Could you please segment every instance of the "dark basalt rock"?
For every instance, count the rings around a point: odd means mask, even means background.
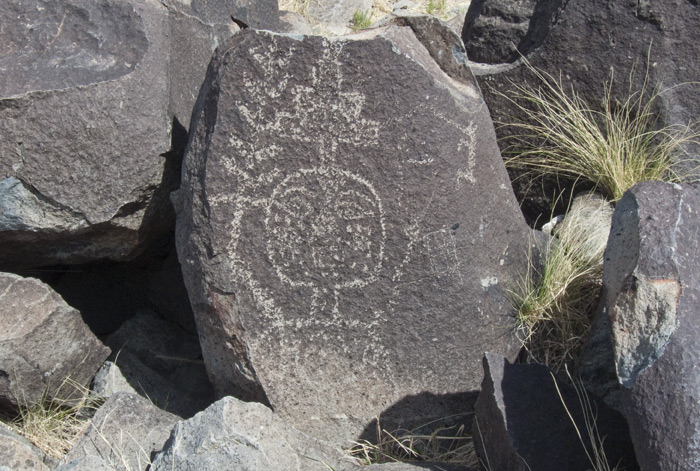
[[[529,231],[516,204],[497,148],[489,114],[471,76],[447,75],[408,27],[392,26],[342,38],[294,37],[245,30],[221,47],[211,65],[196,109],[181,190],[173,197],[178,211],[177,244],[209,374],[218,392],[264,402],[301,430],[337,443],[355,440],[368,422],[405,396],[423,393],[447,394],[477,389],[481,378],[479,362],[484,349],[494,349],[512,358],[519,350],[506,292],[525,270]],[[406,410],[405,417],[424,414],[422,410]],[[442,54],[444,62],[458,57]]]
[[[131,260],[172,227],[174,215],[167,195],[179,186],[180,163],[192,108],[214,47],[240,28],[223,10],[215,19],[213,9],[203,10],[207,17],[196,17],[197,11],[138,0],[8,0],[0,4],[0,15],[5,19],[0,37],[0,203],[0,266],[9,271],[51,264],[75,264],[101,260]],[[204,2],[193,2],[192,9]]]
[[[630,425],[630,430],[641,469],[667,470],[700,468],[700,452],[696,445],[700,439],[700,377],[697,366],[700,361],[700,319],[698,315],[700,293],[698,232],[699,228],[700,188],[656,182],[647,182],[636,185],[625,194],[616,207],[604,268],[604,302],[602,315],[606,318],[612,338],[609,360],[619,382],[621,403]]]
[[[79,387],[87,387],[95,373],[110,353],[109,349],[90,331],[81,318],[80,313],[71,307],[51,288],[38,280],[0,272],[0,325],[4,326],[0,332],[0,405],[37,404],[44,396],[67,400],[79,398]],[[78,387],[63,382],[68,376]]]
[[[524,471],[529,470],[550,471],[585,471],[592,468],[586,452],[594,456],[581,402],[574,387],[554,378],[547,367],[537,364],[511,364],[501,356],[487,353],[483,361],[485,374],[481,393],[477,402],[473,436],[481,460],[495,470],[506,471]],[[588,396],[590,403],[589,420],[593,420],[597,428],[598,447],[602,438],[606,458],[611,467],[618,466],[629,471],[638,470],[632,445],[624,418],[617,412]]]
[[[700,67],[700,44],[692,33],[700,28],[700,5],[687,0],[671,0],[664,2],[632,2],[601,0],[547,0],[527,1],[475,0],[470,7],[463,37],[472,69],[476,76],[495,123],[510,124],[515,118],[528,122],[528,116],[520,111],[505,97],[516,85],[537,87],[541,84],[524,62],[523,57],[534,67],[562,80],[565,91],[572,88],[594,109],[600,109],[604,98],[604,83],[613,73],[612,99],[623,103],[631,92],[639,92],[647,79],[647,95],[657,87],[664,90],[657,99],[658,125],[686,125],[697,121],[700,111],[700,86],[697,82],[697,71]],[[530,222],[549,216],[551,202],[559,193],[570,194],[573,182],[548,180],[530,185],[530,178],[524,177],[516,181],[516,193]],[[497,129],[503,151],[513,143],[508,137],[517,130],[500,125]],[[686,164],[697,165],[698,145],[688,145],[687,156],[679,155],[679,160],[690,159]],[[510,172],[513,180],[522,176],[520,172]]]

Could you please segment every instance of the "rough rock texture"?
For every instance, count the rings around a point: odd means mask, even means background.
[[[4,249],[0,255],[0,267],[11,268],[58,263],[79,263],[96,259],[128,260],[134,257],[147,243],[165,231],[173,219],[167,195],[178,186],[179,160],[193,103],[211,53],[220,40],[231,35],[236,26],[228,14],[220,24],[209,24],[156,2],[141,0],[8,0],[0,3],[0,16],[6,19],[0,32],[0,204],[0,241]]]
[[[348,26],[353,18],[355,12],[370,12],[373,4],[373,0],[316,0],[310,2],[306,13],[313,21],[321,22],[327,25]]]
[[[527,28],[528,33],[518,44],[518,50],[535,67],[546,71],[556,77],[562,76],[567,88],[571,84],[583,98],[595,106],[603,97],[603,82],[614,68],[616,85],[612,95],[619,99],[628,91],[628,74],[636,66],[637,72],[633,82],[633,91],[642,85],[648,60],[650,88],[661,84],[668,89],[660,98],[662,122],[686,124],[695,121],[700,114],[700,88],[695,71],[700,67],[700,44],[693,33],[700,27],[700,2],[686,0],[619,2],[604,0],[544,0],[536,2],[474,1],[467,21],[482,22],[498,16],[504,21],[524,22],[535,3]],[[492,87],[501,92],[512,88],[512,84],[537,83],[524,65],[518,61],[520,54],[512,54],[504,60],[502,52],[510,40],[501,36],[501,28],[494,24],[489,29],[475,30],[463,37],[470,58],[495,66],[474,67],[495,121],[507,122],[514,109],[505,100],[492,92]],[[509,4],[524,11],[511,16],[502,14]],[[492,44],[482,54],[475,51],[484,43]],[[514,62],[510,67],[500,64]],[[483,16],[473,18],[478,11]]]
[[[5,428],[4,424],[0,424],[0,471],[49,471],[50,468],[44,462],[42,458],[42,453],[26,439]]]
[[[418,471],[424,470],[431,471],[479,471],[482,469],[478,466],[472,467],[467,467],[458,465],[441,463],[419,462],[413,462],[409,463],[395,463],[377,464],[368,466],[364,466],[360,468],[343,468],[343,471],[350,471],[354,469],[357,471]]]
[[[535,11],[537,0],[472,0],[469,7],[462,31],[470,60],[481,63],[501,63],[512,62],[520,57],[519,51],[528,51],[528,37],[536,33],[530,29],[530,22]]]
[[[698,245],[700,190],[697,186],[683,186],[654,182],[640,183],[625,194],[616,207],[604,268],[604,313],[608,317],[615,351],[612,356],[615,370],[622,389],[622,401],[641,468],[647,470],[700,469],[700,373],[697,366],[700,362],[700,318],[698,314],[700,294],[700,251]]]
[[[473,81],[445,74],[408,27],[394,26],[336,40],[314,37],[297,38],[245,30],[221,48],[212,63],[196,109],[196,120],[183,172],[184,186],[174,197],[178,213],[177,243],[209,373],[218,393],[264,401],[300,429],[336,442],[355,439],[364,426],[385,409],[407,395],[422,393],[446,394],[477,389],[481,378],[479,359],[487,348],[512,357],[518,350],[506,291],[526,268],[528,231],[515,200],[498,152],[488,112]],[[424,413],[418,407],[403,411],[406,418]]]
[[[309,20],[300,14],[295,12],[287,11],[282,11],[280,18],[280,26],[279,31],[284,33],[310,35],[313,34],[313,27]]]
[[[154,452],[161,450],[179,417],[159,409],[147,400],[137,395],[126,393],[118,393],[110,398],[99,408],[85,432],[61,462],[64,465],[76,460],[81,460],[88,456],[97,456],[117,471],[126,471],[145,469]]]
[[[234,22],[234,18],[247,24],[264,25],[272,29],[277,28],[277,0],[192,0],[188,1],[176,0],[160,0],[168,10],[168,26],[170,46],[169,53],[171,63],[169,89],[170,114],[175,119],[174,132],[178,132],[178,126],[182,126],[185,134],[189,127],[192,109],[206,72],[207,66],[216,47],[239,30],[241,26]],[[174,139],[187,139],[186,134],[182,136],[174,136]],[[254,12],[250,10],[247,4],[253,4]]]
[[[549,471],[586,471],[592,467],[564,405],[576,422],[577,426],[588,446],[591,442],[584,423],[584,417],[577,393],[571,385],[557,381],[558,393],[552,376],[547,367],[537,364],[509,364],[503,356],[487,353],[483,361],[485,374],[481,393],[477,402],[473,437],[482,462],[489,463],[490,469],[502,471],[524,471],[528,470]],[[611,466],[620,464],[622,468],[631,471],[638,469],[624,418],[618,413],[591,399],[600,438],[605,437],[604,444],[605,453]]]
[[[214,392],[206,372],[197,336],[183,331],[173,324],[160,319],[150,312],[142,311],[133,318],[124,323],[119,330],[110,335],[105,342],[114,352],[111,358],[119,367],[120,372],[134,390],[158,406],[182,417],[190,417],[210,405],[214,400]],[[120,379],[118,374],[114,380]]]
[[[104,398],[108,398],[119,392],[131,393],[137,395],[139,394],[124,376],[119,367],[113,361],[106,361],[96,373],[92,383],[91,390],[96,397]],[[126,355],[131,355],[127,353]]]
[[[258,403],[246,403],[231,397],[225,397],[191,419],[177,424],[163,449],[153,460],[152,471],[167,471],[174,469],[181,471],[211,471],[229,469],[240,471],[327,471],[329,465],[336,469],[349,459],[340,450],[336,450],[303,434],[285,423],[268,408]]]
[[[256,29],[276,30],[279,24],[279,11],[278,0],[161,0],[161,2],[169,8],[181,11],[199,21],[212,25],[227,23],[223,20],[233,18],[237,23],[242,23],[246,26]]]
[[[110,466],[106,461],[99,457],[94,455],[88,455],[57,467],[54,471],[117,471],[114,467]]]
[[[111,352],[92,333],[82,320],[80,313],[65,303],[61,297],[41,281],[31,278],[23,278],[14,274],[0,273],[0,335],[0,403],[13,404],[38,402],[44,393],[68,400],[76,390],[69,385],[60,386],[67,377],[79,385],[88,386],[93,376]]]

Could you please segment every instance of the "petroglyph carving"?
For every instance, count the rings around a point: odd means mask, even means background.
[[[477,181],[476,180],[473,173],[476,160],[475,154],[476,144],[476,134],[477,126],[472,123],[465,127],[461,126],[457,127],[463,132],[465,138],[459,141],[457,151],[466,153],[466,163],[464,167],[457,172],[457,188],[459,188],[464,180],[473,184]],[[458,126],[455,122],[454,126]]]
[[[369,177],[348,168],[341,150],[344,145],[359,149],[379,146],[379,134],[384,128],[408,130],[393,152],[409,166],[433,167],[445,152],[457,152],[464,162],[453,176],[452,185],[458,189],[465,183],[475,183],[474,170],[477,126],[472,122],[458,122],[439,112],[429,111],[418,104],[406,113],[381,122],[368,118],[365,111],[367,97],[347,83],[342,71],[346,42],[323,39],[323,51],[303,80],[286,72],[298,45],[293,41],[280,48],[275,43],[281,39],[273,37],[270,44],[252,46],[248,54],[261,77],[252,77],[252,71],[244,71],[241,83],[246,92],[234,99],[234,111],[240,120],[229,140],[231,155],[222,161],[236,190],[235,194],[221,194],[211,199],[213,205],[234,206],[233,217],[229,224],[231,239],[226,251],[234,278],[248,286],[258,307],[274,322],[286,323],[273,291],[260,285],[250,261],[238,248],[242,227],[251,213],[263,214],[266,257],[280,282],[290,287],[309,289],[309,318],[295,321],[333,325],[342,318],[342,293],[367,286],[376,281],[383,269],[388,269],[396,286],[395,295],[400,296],[400,285],[418,281],[403,276],[408,264],[430,263],[432,276],[450,276],[463,283],[454,233],[424,224],[431,218],[417,217],[401,231],[408,237],[400,263],[388,267],[384,255],[386,236],[382,198]],[[437,149],[425,142],[416,142],[414,132],[428,125],[450,129],[459,136],[450,149]],[[279,159],[293,159],[285,153],[297,148],[304,149],[297,169],[279,168]],[[405,185],[402,174],[396,174],[398,187]],[[386,310],[391,311],[391,301],[387,300]]]
[[[331,282],[333,289],[359,288],[374,280],[381,268],[385,235],[383,226],[381,202],[377,193],[367,181],[344,170],[327,167],[314,169],[303,169],[285,179],[274,191],[267,211],[266,228],[269,235],[268,244],[268,254],[281,280],[293,286],[302,286],[317,288],[319,278]],[[291,274],[290,268],[294,269],[295,275]]]
[[[463,282],[462,276],[460,270],[460,261],[457,253],[454,233],[450,230],[446,229],[432,232],[425,235],[422,240],[427,249],[433,275],[439,278],[448,275],[455,275]]]

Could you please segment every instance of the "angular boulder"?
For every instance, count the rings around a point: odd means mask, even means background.
[[[84,433],[62,461],[62,465],[67,465],[73,462],[79,462],[90,456],[95,456],[101,459],[104,463],[118,471],[145,470],[155,452],[160,451],[178,420],[178,417],[160,409],[138,395],[121,392],[114,395],[98,409]]]
[[[158,406],[182,417],[187,418],[204,409],[214,401],[214,391],[208,378],[197,336],[184,331],[174,324],[158,318],[155,314],[147,311],[141,311],[134,317],[123,324],[119,330],[108,336],[105,342],[115,352],[112,357],[119,369],[119,374],[115,370],[114,386],[118,388],[125,386],[120,380],[125,379],[132,388]],[[100,380],[108,380],[102,383],[107,389],[112,381],[107,375],[100,375]]]
[[[173,197],[178,213],[177,244],[210,378],[219,394],[264,402],[301,430],[338,443],[356,439],[366,424],[407,395],[457,393],[477,389],[481,378],[479,361],[484,350],[492,349],[512,358],[520,350],[506,293],[525,270],[529,231],[517,205],[500,156],[488,111],[468,70],[458,67],[463,55],[431,53],[408,27],[390,26],[343,38],[297,37],[245,30],[220,47],[211,65],[196,107],[181,188]],[[423,414],[419,406],[404,411],[404,418]]]
[[[495,64],[512,62],[520,57],[518,52],[526,49],[528,33],[532,35],[534,31],[530,29],[530,22],[535,12],[537,0],[471,0],[462,31],[470,60],[479,63]]]
[[[76,391],[70,384],[63,384],[67,377],[75,384],[87,387],[98,369],[111,352],[88,328],[82,320],[80,313],[65,303],[59,295],[41,281],[12,274],[0,273],[0,323],[3,327],[0,331],[0,402],[14,406],[20,403],[32,404],[39,402],[44,394],[63,399],[70,399]]]
[[[603,315],[607,318],[612,336],[612,361],[621,389],[621,402],[630,425],[630,430],[641,469],[659,471],[700,468],[700,374],[697,367],[700,362],[700,249],[698,235],[700,228],[700,187],[687,185],[682,186],[658,182],[645,182],[637,185],[625,194],[616,207],[604,265],[604,298]]]
[[[291,470],[322,471],[338,468],[349,460],[342,451],[334,449],[301,433],[277,417],[270,409],[259,403],[246,403],[231,397],[225,397],[187,421],[179,422],[175,427],[163,450],[157,454],[150,469],[154,471],[168,471],[174,469],[185,471],[210,471],[234,469],[238,471],[287,471]]]
[[[585,391],[577,391],[571,385],[555,379],[547,367],[537,364],[510,364],[503,356],[487,353],[484,357],[484,379],[481,392],[475,408],[475,422],[473,432],[477,451],[483,463],[487,463],[490,469],[504,471],[526,471],[530,470],[547,471],[585,471],[592,468],[588,456],[594,456],[593,447],[603,447],[609,465],[632,471],[638,468],[625,420],[619,413],[584,395]],[[597,427],[596,432],[588,431],[586,420]],[[587,399],[590,409],[586,413],[582,406]],[[597,434],[595,440],[591,440],[591,433]]]
[[[57,467],[54,471],[116,471],[114,467],[110,466],[105,460],[95,455],[89,455],[82,458],[76,459]]]
[[[43,453],[34,446],[27,440],[8,429],[0,422],[0,470],[5,471],[49,471],[51,468],[44,463],[43,457]]]
[[[142,0],[8,0],[0,3],[0,14],[5,20],[0,35],[0,243],[5,248],[0,255],[0,266],[10,268],[63,263],[80,263],[97,259],[129,260],[141,251],[148,242],[167,231],[173,217],[167,195],[178,186],[180,159],[189,118],[207,63],[217,43],[238,28],[227,14],[218,26],[204,22],[195,17],[182,18],[158,2]],[[178,35],[186,22],[188,37]]]

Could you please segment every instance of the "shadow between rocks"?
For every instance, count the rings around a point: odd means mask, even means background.
[[[367,424],[357,441],[361,443],[366,442],[377,444],[378,440],[377,434],[378,429],[393,433],[410,432],[416,435],[429,435],[438,430],[450,429],[444,434],[455,433],[463,427],[463,433],[471,435],[474,413],[474,407],[479,394],[478,390],[465,392],[445,394],[435,394],[426,392],[415,395],[406,396],[382,412],[378,418]],[[434,470],[443,469],[453,471],[471,469],[460,465],[451,465],[441,464],[437,468],[435,463],[412,461],[414,467]]]

